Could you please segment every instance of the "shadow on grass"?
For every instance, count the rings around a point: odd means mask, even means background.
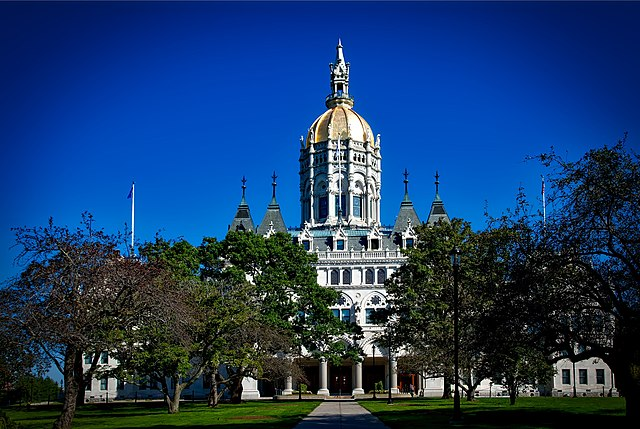
[[[611,415],[615,412],[607,412],[597,415],[577,414],[569,412],[557,411],[503,410],[482,410],[463,413],[463,420],[459,426],[471,428],[509,428],[518,429],[541,428],[620,428],[629,427],[625,417],[617,415]],[[451,410],[436,409],[430,410],[404,410],[400,413],[392,411],[382,411],[374,413],[392,429],[403,429],[407,427],[407,420],[424,423],[419,427],[427,427],[431,429],[448,428],[452,427],[451,420],[452,414]]]

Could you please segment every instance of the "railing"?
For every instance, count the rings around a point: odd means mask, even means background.
[[[332,251],[328,250],[326,251],[316,251],[318,258],[318,260],[327,260],[331,259],[346,260],[356,260],[371,259],[390,258],[405,259],[405,257],[400,250],[387,250],[365,251],[358,251],[354,250],[350,251]]]
[[[329,101],[333,99],[348,99],[353,101],[354,99],[355,98],[351,95],[340,91],[337,93],[333,93],[327,96],[325,100],[325,102]]]

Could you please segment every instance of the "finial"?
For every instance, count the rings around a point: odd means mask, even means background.
[[[245,196],[246,184],[247,181],[244,175],[243,174],[242,183],[242,197],[244,200]]]
[[[439,177],[440,177],[438,172],[436,169],[435,177],[436,181],[434,182],[436,187],[436,195],[440,194],[439,193]]]
[[[278,176],[277,177],[275,170],[273,173],[272,180],[273,178],[272,187],[273,187],[272,198],[275,199],[276,187],[277,185],[276,180]]]
[[[409,174],[406,168],[405,169],[403,175],[404,176],[405,192],[406,193],[408,193],[408,176]]]

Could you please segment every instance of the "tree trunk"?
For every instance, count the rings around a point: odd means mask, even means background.
[[[640,422],[640,349],[637,339],[640,334],[640,330],[636,326],[631,328],[621,328],[616,339],[616,358],[614,362],[614,371],[616,378],[616,384],[621,394],[625,398],[626,416],[628,421],[629,427],[637,426]]]
[[[442,399],[450,399],[452,398],[451,391],[451,378],[449,374],[445,374],[444,377],[444,386],[443,390]]]
[[[87,375],[88,379],[89,380],[85,379],[83,364],[83,357],[81,351],[77,351],[75,354],[74,365],[74,375],[76,382],[77,388],[76,403],[76,407],[80,407],[84,404],[85,398],[84,394],[87,383],[90,383],[91,379],[91,375]]]
[[[242,382],[244,377],[238,374],[233,380],[232,384],[231,403],[236,404],[241,403],[243,388]]]
[[[163,382],[163,394],[168,413],[171,414],[175,414],[179,413],[180,409],[180,402],[182,391],[184,390],[185,384],[181,383],[178,377],[172,377],[173,386],[174,386],[173,394],[171,395],[169,390],[166,386],[166,382]]]
[[[211,379],[211,386],[208,397],[208,407],[213,408],[217,406],[219,402],[218,383],[218,376],[217,372],[210,375]]]
[[[75,416],[78,392],[77,378],[75,375],[75,368],[76,352],[74,347],[68,346],[65,354],[64,365],[64,375],[63,373],[65,387],[64,392],[63,408],[61,413],[54,423],[53,428],[56,429],[71,429],[74,416]]]

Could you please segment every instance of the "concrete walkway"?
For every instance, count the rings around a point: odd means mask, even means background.
[[[326,399],[293,429],[389,429],[380,420],[352,399]]]

